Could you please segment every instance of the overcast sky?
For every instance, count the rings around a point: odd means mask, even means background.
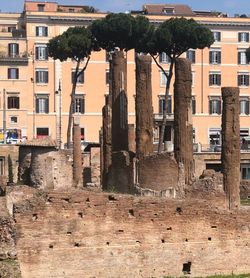
[[[210,1],[202,0],[175,0],[173,1],[159,0],[100,0],[54,0],[60,4],[73,5],[88,5],[93,6],[101,11],[122,12],[133,10],[137,10],[141,9],[142,5],[146,3],[156,4],[163,3],[167,3],[186,4],[190,6],[194,10],[219,11],[233,15],[237,13],[242,14],[250,14],[250,0],[208,0]],[[3,12],[22,12],[24,0],[0,0],[0,10]]]

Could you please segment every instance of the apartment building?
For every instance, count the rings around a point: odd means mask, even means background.
[[[46,43],[52,38],[62,33],[70,27],[90,24],[94,20],[103,17],[107,14],[99,12],[90,13],[86,6],[66,6],[53,2],[42,2],[25,1],[24,10],[21,14],[0,13],[0,129],[6,128],[9,142],[15,142],[23,138],[37,138],[47,136],[54,138],[65,143],[72,81],[72,74],[75,66],[71,59],[65,62],[55,61],[48,56]],[[141,11],[135,11],[131,14],[143,14],[156,24],[168,19],[173,16],[183,16],[194,19],[210,28],[214,34],[215,42],[209,49],[199,50],[191,49],[183,55],[192,61],[193,84],[192,89],[192,101],[194,136],[194,142],[201,143],[204,149],[220,143],[221,121],[221,86],[240,86],[240,105],[241,137],[249,136],[250,123],[249,118],[249,66],[246,60],[245,49],[249,47],[249,40],[250,24],[248,18],[230,18],[221,13],[193,11],[187,5],[144,5]],[[109,63],[105,51],[92,53],[90,62],[86,71],[77,84],[76,99],[74,111],[80,120],[82,140],[91,141],[98,141],[102,118],[101,112],[109,89]],[[155,140],[157,140],[162,119],[166,79],[157,66],[153,62],[152,71],[153,100],[155,127]],[[134,51],[129,51],[127,55],[128,63],[128,103],[129,123],[134,123],[135,119],[134,103],[135,89],[135,72]],[[168,102],[168,122],[165,134],[165,141],[173,141],[173,87],[172,85]],[[168,69],[169,63],[168,58],[163,52],[159,58],[163,67]],[[3,142],[3,136],[1,132],[0,138]]]

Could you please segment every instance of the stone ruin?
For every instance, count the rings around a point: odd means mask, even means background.
[[[0,255],[3,260],[16,259],[18,254],[21,275],[25,278],[64,277],[102,277],[148,277],[181,276],[198,277],[216,274],[250,273],[249,245],[250,233],[250,208],[240,208],[239,197],[239,120],[238,116],[239,96],[237,88],[222,88],[223,104],[222,130],[223,138],[222,158],[223,166],[223,174],[210,170],[205,170],[198,181],[193,178],[192,128],[190,109],[191,92],[190,73],[190,63],[183,59],[177,59],[175,89],[176,138],[174,154],[168,153],[154,154],[152,146],[152,133],[151,74],[151,59],[143,55],[137,56],[136,89],[136,130],[127,124],[126,89],[126,71],[122,54],[114,54],[114,60],[121,61],[122,66],[114,64],[118,72],[111,72],[118,80],[114,81],[115,97],[108,96],[103,111],[103,126],[101,136],[102,147],[101,164],[103,189],[113,191],[148,196],[147,198],[110,192],[94,192],[90,190],[79,190],[85,182],[82,176],[82,160],[79,142],[79,125],[74,125],[74,164],[72,170],[72,154],[68,156],[52,147],[41,146],[30,152],[31,146],[21,147],[20,176],[23,180],[28,177],[43,191],[32,187],[23,187],[9,188],[6,197],[0,200],[0,207],[6,202],[9,213],[4,207],[0,213],[0,243]],[[249,184],[245,184],[243,195],[249,195]],[[114,118],[114,105],[119,117]],[[184,97],[179,94],[182,90],[186,91]],[[178,114],[179,105],[183,113]],[[136,137],[136,148],[133,142]],[[56,169],[61,172],[56,175]],[[9,214],[14,217],[10,220]]]

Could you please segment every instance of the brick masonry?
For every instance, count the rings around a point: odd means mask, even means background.
[[[188,272],[192,276],[203,276],[215,274],[250,273],[250,216],[249,209],[241,209],[236,213],[215,207],[211,201],[201,200],[189,200],[181,201],[147,197],[142,198],[124,195],[97,193],[86,191],[77,191],[69,193],[60,193],[52,192],[14,206],[14,214],[17,231],[17,251],[23,278],[66,277],[84,278],[93,277],[149,277],[182,276]]]

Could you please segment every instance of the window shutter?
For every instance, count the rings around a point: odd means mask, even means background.
[[[46,47],[45,50],[45,58],[47,61],[48,57],[48,47]]]
[[[249,75],[246,75],[246,86],[249,86]]]
[[[47,84],[49,80],[48,77],[48,71],[45,71],[45,81]]]
[[[238,86],[241,86],[241,75],[238,75]]]
[[[172,113],[172,99],[169,95],[167,106],[167,113],[170,113],[168,114]]]
[[[37,25],[36,30],[36,36],[39,36],[39,27]]]
[[[162,53],[160,53],[159,58],[159,62],[162,63]]]
[[[8,97],[8,106],[7,104],[8,109],[9,109],[13,108],[11,106],[11,97]]]
[[[241,34],[243,33],[239,32],[238,35],[238,42],[241,42]]]
[[[36,113],[39,113],[39,109],[40,111],[39,106],[39,98],[36,98]]]
[[[49,113],[49,98],[46,98],[45,105],[45,113]]]
[[[212,86],[213,84],[213,75],[211,74],[209,74],[209,86]]]
[[[84,96],[81,100],[81,113],[84,114],[85,112],[85,100]]]
[[[16,97],[16,108],[19,109],[20,107],[20,101],[19,97]]]
[[[210,51],[209,54],[209,62],[211,65],[212,61],[212,51]]]
[[[218,114],[221,114],[221,100],[218,100],[217,104],[218,102]]]
[[[221,41],[221,34],[222,33],[218,32],[218,41]]]
[[[220,86],[221,84],[221,75],[219,74],[217,75],[218,79],[217,78],[218,84],[216,84]]]
[[[238,63],[240,66],[241,62],[241,54],[242,53],[238,52]]]
[[[212,100],[210,98],[209,103],[209,114],[212,114]]]
[[[11,44],[8,44],[8,55],[11,56],[12,54],[12,49]]]
[[[73,85],[74,82],[75,72],[73,70],[71,73],[71,81]]]
[[[194,97],[192,100],[192,114],[196,114],[196,100]]]
[[[12,69],[8,68],[8,79],[12,78],[11,77],[11,70]]]
[[[218,55],[218,62],[220,65],[221,61],[221,52],[219,50]]]
[[[37,61],[39,58],[39,47],[36,47],[35,50],[35,57]]]
[[[15,68],[16,76],[15,75],[16,79],[19,79],[19,69],[17,68],[16,70]]]
[[[249,33],[246,33],[246,42],[249,42]]]
[[[192,54],[192,62],[195,63],[196,61],[196,57],[195,53],[197,52],[193,51]]]
[[[36,83],[39,83],[40,82],[39,77],[39,73],[40,72],[36,71]]]
[[[19,44],[15,44],[16,52],[17,55],[19,55]]]
[[[249,101],[246,101],[246,115],[249,115]]]
[[[44,27],[44,36],[46,36],[47,38],[48,34],[48,27]]]

